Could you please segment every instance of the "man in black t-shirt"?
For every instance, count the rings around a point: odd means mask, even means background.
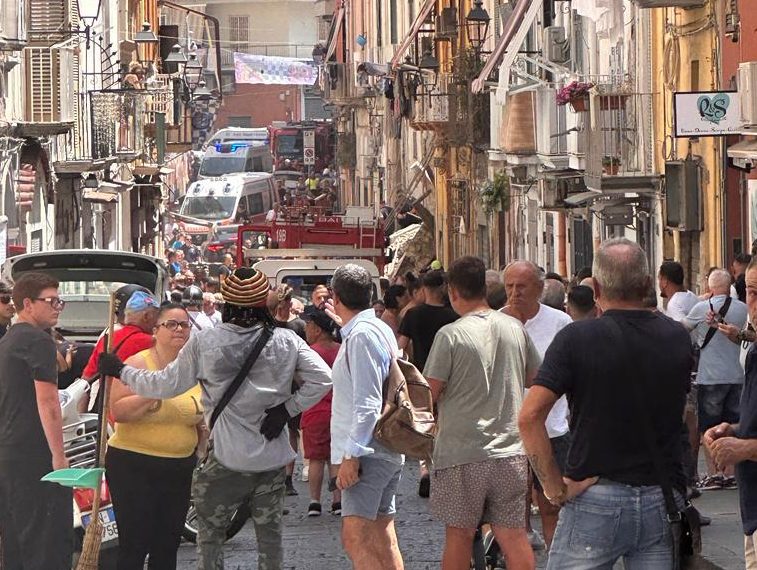
[[[399,347],[405,351],[412,342],[412,361],[418,370],[422,371],[434,340],[436,333],[444,326],[457,320],[459,316],[450,308],[444,305],[444,287],[445,281],[443,272],[439,270],[432,270],[423,275],[422,284],[425,295],[425,303],[409,310],[400,323],[398,342]]]
[[[662,315],[644,309],[643,302],[652,281],[646,256],[638,245],[625,239],[614,239],[603,243],[594,259],[595,297],[604,314],[601,318],[572,323],[556,334],[519,415],[521,438],[550,503],[563,506],[550,554],[548,569],[579,567],[585,569],[610,567],[621,556],[629,564],[651,570],[672,568],[673,539],[671,529],[661,515],[665,510],[660,478],[654,469],[653,454],[645,440],[645,425],[649,425],[667,462],[666,477],[680,495],[685,490],[681,443],[683,409],[690,382],[692,351],[687,331],[678,323]],[[554,460],[543,422],[554,404],[563,393],[569,398],[571,440],[564,480]]]
[[[431,270],[422,276],[422,286],[425,296],[425,303],[408,310],[400,323],[398,331],[398,346],[403,350],[410,348],[411,360],[418,370],[422,372],[437,332],[444,326],[455,321],[459,318],[458,314],[445,304],[445,280],[444,273],[440,270]],[[421,462],[421,475],[419,483],[419,496],[426,498],[430,496],[430,475],[426,462]]]
[[[72,495],[70,490],[51,483],[41,482],[40,478],[54,469],[65,468],[69,465],[64,453],[61,411],[58,395],[56,349],[53,338],[46,330],[56,325],[63,303],[58,296],[57,281],[42,273],[26,273],[16,283],[13,290],[13,299],[18,312],[17,322],[0,341],[0,556],[4,568],[32,570],[70,570],[73,551]]]
[[[757,350],[753,344],[748,353],[745,366],[745,379],[740,406],[740,418],[738,424],[722,423],[705,431],[703,440],[718,468],[722,469],[735,465],[738,484],[743,529],[745,536],[745,560],[747,569],[757,567]],[[745,274],[746,297],[751,323],[757,323],[757,260],[751,260]]]

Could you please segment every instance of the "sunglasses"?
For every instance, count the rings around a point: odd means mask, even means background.
[[[59,311],[63,310],[65,306],[66,302],[58,297],[47,297],[45,298],[34,298],[33,300],[46,302],[50,305],[52,309]]]
[[[175,331],[180,328],[183,330],[187,330],[191,329],[192,325],[190,321],[184,321],[168,320],[158,324],[157,326],[161,326],[165,327],[169,331]]]
[[[7,294],[2,294],[4,295],[0,295],[0,303],[5,304],[10,304],[12,301],[12,296]]]

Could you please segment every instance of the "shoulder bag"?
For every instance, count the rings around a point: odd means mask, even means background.
[[[631,388],[637,416],[642,419],[642,430],[645,443],[652,459],[656,479],[662,489],[668,522],[670,524],[673,541],[673,570],[683,570],[694,568],[694,560],[701,552],[701,533],[699,513],[687,499],[682,510],[676,504],[672,483],[671,467],[666,462],[658,444],[648,407],[644,403],[641,382],[637,379],[631,378],[631,371],[637,369],[633,365],[627,343],[623,342],[624,338],[622,327],[612,316],[601,318],[606,322],[623,353],[625,383]]]

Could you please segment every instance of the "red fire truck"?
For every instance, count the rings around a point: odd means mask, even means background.
[[[271,151],[275,170],[292,170],[307,172],[309,168],[313,168],[315,173],[320,173],[331,164],[334,158],[335,138],[335,133],[333,124],[329,122],[305,122],[301,123],[275,124],[268,127],[270,136]],[[313,165],[305,164],[304,132],[310,130],[314,131]]]
[[[238,228],[237,241],[237,266],[247,266],[263,259],[279,258],[310,259],[356,258],[372,261],[381,272],[384,266],[385,239],[383,226],[370,207],[347,207],[345,214],[328,214],[318,207],[303,208],[280,208],[275,218],[266,222],[243,225]]]

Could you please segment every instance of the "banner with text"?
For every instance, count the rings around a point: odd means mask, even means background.
[[[318,77],[318,69],[309,62],[295,58],[256,55],[234,52],[235,79],[237,83],[274,85],[313,85]]]

